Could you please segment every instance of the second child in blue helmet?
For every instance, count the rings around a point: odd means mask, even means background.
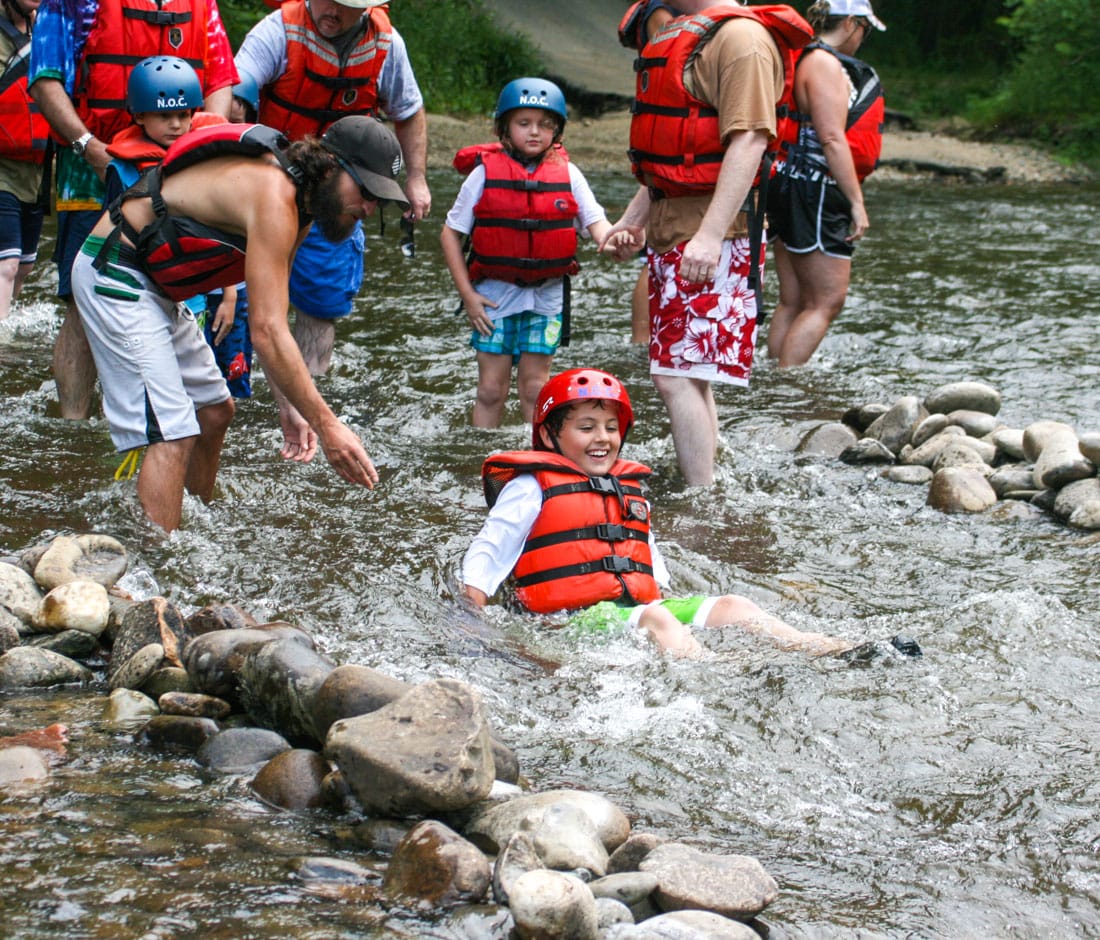
[[[567,118],[565,97],[557,85],[543,78],[527,77],[509,82],[499,94],[494,117],[497,142],[466,147],[455,156],[455,168],[467,175],[443,228],[441,238],[443,253],[472,329],[470,345],[477,351],[478,379],[472,422],[475,427],[499,427],[511,389],[513,365],[517,365],[517,389],[524,421],[531,422],[538,393],[549,378],[552,359],[562,339],[564,313],[568,299],[566,278],[577,271],[576,248],[577,230],[586,231],[599,243],[611,226],[580,170],[570,161],[560,142]],[[464,257],[463,240],[470,237],[470,257]]]
[[[203,96],[201,83],[193,67],[183,59],[172,56],[150,56],[138,63],[130,74],[127,86],[127,106],[133,123],[115,135],[106,149],[113,159],[106,169],[104,206],[108,206],[138,180],[143,171],[160,163],[170,145],[193,128],[225,123],[225,117],[201,111]],[[187,308],[201,325],[206,313],[205,297],[200,295],[185,302]],[[218,323],[216,329],[223,337],[233,325],[232,306],[227,321]]]

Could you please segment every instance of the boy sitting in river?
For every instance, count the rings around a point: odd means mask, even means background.
[[[669,576],[650,529],[650,507],[640,484],[652,471],[638,463],[620,459],[620,448],[633,424],[633,410],[625,388],[613,375],[594,369],[573,369],[551,378],[538,395],[533,422],[533,450],[495,454],[484,462],[482,477],[490,515],[464,556],[462,575],[465,594],[478,608],[484,607],[506,578],[512,577],[518,603],[535,614],[584,609],[584,625],[607,630],[621,623],[646,632],[662,649],[678,655],[698,655],[702,649],[691,628],[731,625],[769,638],[782,648],[820,655],[842,653],[854,648],[850,640],[799,631],[740,595],[662,599],[661,590],[668,585]]]

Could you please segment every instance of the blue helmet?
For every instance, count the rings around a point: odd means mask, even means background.
[[[259,108],[259,89],[256,80],[249,74],[243,71],[239,71],[240,82],[232,87],[232,95],[241,99],[253,108],[253,110],[258,112]]]
[[[127,106],[131,113],[160,112],[186,110],[196,110],[202,106],[203,96],[201,84],[193,67],[182,59],[171,56],[151,56],[140,61],[130,74],[127,91]]]
[[[557,136],[560,136],[567,119],[565,96],[557,84],[546,79],[537,77],[524,77],[512,81],[505,85],[499,95],[493,116],[499,134],[503,132],[503,119],[509,111],[524,107],[546,110],[558,116],[560,120]]]

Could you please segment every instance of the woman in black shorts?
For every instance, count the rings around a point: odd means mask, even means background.
[[[768,354],[783,367],[803,364],[810,359],[846,300],[854,244],[870,228],[860,183],[876,165],[881,148],[883,101],[881,85],[873,69],[853,56],[871,29],[886,29],[875,16],[869,0],[819,0],[809,8],[808,17],[815,30],[815,40],[803,50],[795,72],[794,94],[797,113],[787,132],[782,134],[780,154],[768,198],[769,231],[779,278],[780,296],[768,332]]]

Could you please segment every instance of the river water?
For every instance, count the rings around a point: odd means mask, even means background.
[[[527,434],[513,405],[504,429],[478,432],[467,425],[476,373],[436,238],[458,182],[442,173],[432,178],[437,216],[419,227],[416,259],[402,258],[395,221],[369,238],[367,285],[356,316],[339,326],[334,366],[320,388],[341,415],[361,432],[383,479],[375,492],[348,487],[320,461],[305,467],[280,462],[273,408],[262,381],[229,432],[216,503],[186,503],[184,529],[164,541],[142,523],[132,483],[118,483],[105,425],[62,423],[51,408],[50,351],[58,323],[50,264],[38,268],[24,305],[0,331],[0,550],[17,551],[48,533],[102,531],[122,539],[134,556],[123,585],[140,597],[161,593],[188,611],[211,601],[237,601],[260,617],[302,625],[337,662],[372,665],[409,681],[453,675],[482,690],[499,737],[514,746],[533,786],[595,789],[624,807],[638,829],[760,859],[782,888],[765,918],[777,937],[1100,937],[1100,831],[1096,739],[1100,708],[1095,576],[1100,544],[1041,515],[946,516],[924,507],[926,488],[883,482],[874,471],[796,454],[801,436],[854,404],[926,393],[945,381],[984,380],[1003,392],[1002,419],[1015,427],[1045,417],[1099,430],[1100,265],[1090,236],[1100,209],[1100,190],[873,181],[867,191],[874,228],[857,255],[848,306],[809,366],[785,372],[761,363],[750,389],[718,392],[724,444],[715,488],[687,491],[678,480],[667,424],[640,350],[628,344],[628,295],[637,269],[588,257],[575,287],[574,339],[558,366],[601,365],[627,381],[639,418],[626,455],[654,466],[655,523],[679,593],[741,591],[800,626],[860,640],[905,632],[919,637],[925,657],[852,666],[782,653],[731,631],[709,631],[710,660],[673,662],[632,639],[577,640],[496,608],[478,622],[455,602],[455,575],[464,547],[485,516],[477,470],[489,451],[524,446]],[[491,907],[428,914],[390,910],[374,901],[376,884],[337,889],[298,876],[302,857],[331,854],[383,869],[354,839],[349,820],[273,813],[252,799],[243,779],[214,779],[187,759],[152,753],[102,722],[103,689],[0,696],[0,735],[63,720],[71,727],[70,753],[45,786],[0,800],[0,920],[4,937],[489,937],[499,918]],[[593,175],[593,187],[614,214],[631,193],[624,177]]]

